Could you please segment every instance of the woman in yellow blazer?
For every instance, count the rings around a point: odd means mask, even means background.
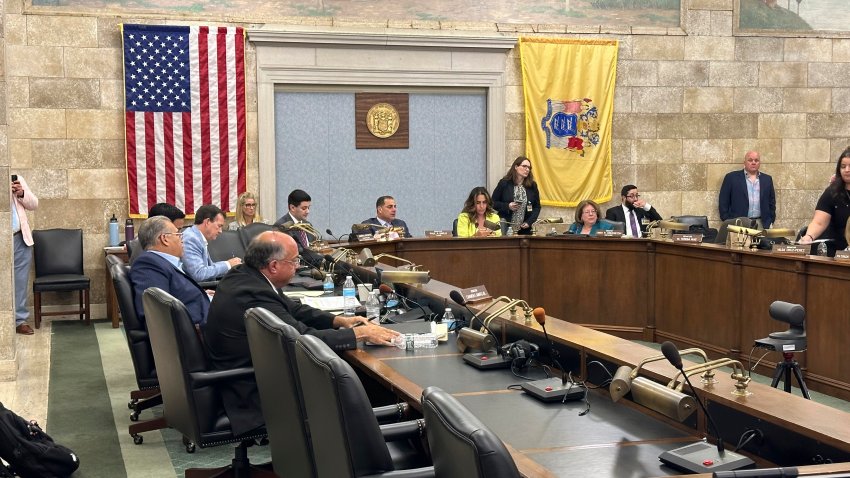
[[[493,207],[491,197],[487,190],[483,187],[476,187],[470,193],[464,205],[462,212],[458,215],[457,222],[457,233],[458,237],[476,237],[501,236],[501,231],[499,225],[500,217]]]

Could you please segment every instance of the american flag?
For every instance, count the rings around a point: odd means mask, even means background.
[[[246,189],[246,152],[244,30],[237,27],[135,25],[125,24],[123,28],[125,91],[125,132],[130,216],[145,216],[150,206],[160,202],[172,203],[190,215],[202,204],[214,204],[226,211],[235,211],[237,196]]]

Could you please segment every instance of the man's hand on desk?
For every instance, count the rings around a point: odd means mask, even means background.
[[[349,317],[341,315],[334,316],[333,326],[337,328],[350,328],[355,327],[361,325],[367,325],[368,323],[366,317],[354,315]]]
[[[388,346],[393,346],[393,340],[395,337],[400,335],[400,333],[383,327],[366,322],[365,324],[354,328],[355,336],[358,341],[366,341],[372,344]]]

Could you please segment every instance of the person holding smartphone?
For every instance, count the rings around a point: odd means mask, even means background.
[[[11,222],[13,235],[14,261],[15,322],[16,328],[16,333],[24,335],[32,335],[34,331],[27,322],[29,315],[27,307],[27,291],[29,271],[33,256],[32,251],[33,242],[32,232],[28,220],[26,212],[35,210],[38,206],[38,199],[31,191],[22,177],[12,174],[10,195],[11,205]]]

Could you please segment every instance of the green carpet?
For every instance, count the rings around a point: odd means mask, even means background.
[[[86,326],[76,321],[53,321],[52,326],[50,381],[48,399],[48,432],[56,441],[69,447],[79,456],[81,466],[74,476],[84,478],[125,476],[126,472],[111,408],[96,335],[94,326]]]

